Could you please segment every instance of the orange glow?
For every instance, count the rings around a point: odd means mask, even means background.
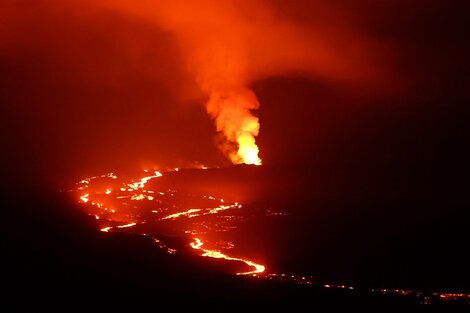
[[[86,194],[80,197],[80,198],[83,203],[87,203],[89,200],[89,194]]]
[[[90,192],[79,196],[80,202],[89,204],[91,208],[95,208],[90,213],[95,219],[103,222],[110,221],[128,222],[124,224],[116,226],[107,226],[99,229],[103,232],[117,231],[120,229],[129,228],[139,224],[143,224],[147,221],[134,213],[124,213],[123,209],[128,205],[123,201],[124,207],[115,207],[114,200],[128,199],[134,201],[155,200],[155,197],[166,197],[169,195],[173,198],[179,197],[179,192],[172,190],[168,190],[168,193],[158,191],[143,189],[149,180],[160,177],[164,174],[158,171],[153,175],[144,177],[130,183],[123,183],[121,186],[117,185],[109,186],[104,190],[94,190],[94,180],[111,177],[117,180],[117,176],[113,174],[102,175],[85,179],[78,183],[78,190],[85,186]],[[148,211],[157,215],[157,221],[170,220],[176,220],[182,217],[186,217],[187,219],[198,218],[208,215],[218,215],[218,221],[212,226],[216,232],[227,231],[237,227],[223,223],[231,223],[232,219],[237,220],[235,215],[230,214],[226,215],[221,215],[223,211],[240,209],[243,206],[237,202],[230,203],[221,198],[217,198],[209,195],[200,196],[205,202],[208,207],[202,208],[194,208],[182,210],[173,204],[173,210],[177,209],[177,212],[168,213],[163,216],[158,216],[169,209],[152,209]],[[256,275],[265,272],[265,266],[256,263],[247,259],[229,256],[220,250],[202,248],[203,242],[198,238],[194,238],[194,242],[190,243],[192,248],[203,251],[201,256],[240,262],[244,263],[253,268],[253,270],[236,274],[240,275]],[[191,229],[184,229],[184,233],[188,233],[196,236],[204,232],[210,226],[205,225],[203,229],[197,230]],[[176,250],[165,245],[159,240],[154,238],[154,242],[157,243],[160,248],[164,248],[169,254],[175,254]],[[230,249],[234,248],[234,244],[230,242],[222,242],[218,245],[223,249]],[[155,203],[161,203],[163,198],[157,198]],[[108,206],[113,203],[114,208],[109,210]],[[142,193],[134,193],[141,188]],[[120,191],[113,194],[112,189]],[[172,169],[172,171],[179,171],[179,169]],[[104,194],[107,198],[102,198]]]
[[[470,294],[458,293],[446,293],[436,294],[438,293],[434,294],[437,295],[442,299],[446,300],[450,300],[465,299],[470,300]]]
[[[237,275],[251,275],[257,278],[266,279],[305,285],[311,285],[317,283],[313,276],[266,272],[266,267],[251,260],[245,256],[234,256],[236,242],[230,241],[218,235],[221,231],[229,233],[239,228],[237,223],[246,219],[246,214],[241,210],[242,204],[209,195],[202,195],[186,194],[173,190],[168,189],[164,192],[157,189],[142,188],[151,180],[162,176],[161,171],[130,182],[118,180],[117,176],[112,173],[88,178],[81,180],[76,187],[77,199],[94,219],[102,232],[119,232],[126,229],[126,233],[138,234],[150,237],[157,247],[171,254],[179,253],[175,248],[168,246],[155,236],[144,231],[140,227],[132,228],[137,225],[151,224],[165,221],[165,227],[169,228],[171,232],[179,233],[184,236],[191,236],[190,248],[200,252],[200,257],[205,257],[243,263],[252,268],[248,271],[233,273]],[[463,293],[433,293],[428,297],[419,291],[395,289],[371,289],[372,292],[417,297],[423,304],[432,301],[465,301],[470,303],[470,295]],[[326,288],[340,289],[352,292],[356,289],[350,285],[329,283],[320,285]],[[273,218],[287,214],[269,206],[262,212],[266,217]],[[205,207],[187,209],[186,197],[199,199],[197,204]],[[106,188],[100,187],[100,179],[112,178],[117,181],[110,185],[107,180]],[[133,200],[132,205],[127,200]],[[86,188],[87,194],[82,193]],[[183,204],[178,204],[181,199]],[[141,193],[135,193],[140,189]],[[204,242],[199,238],[205,238]]]
[[[215,214],[222,211],[234,208],[241,208],[242,206],[237,203],[236,203],[232,205],[221,205],[218,207],[211,209],[210,209],[208,214]]]
[[[265,271],[265,266],[256,263],[249,260],[227,256],[219,251],[206,249],[201,247],[205,244],[198,238],[194,238],[194,242],[189,243],[193,249],[204,251],[203,252],[202,256],[210,257],[213,258],[229,260],[242,262],[250,266],[256,268],[252,271],[244,272],[237,273],[237,275],[254,275],[262,273]]]
[[[193,217],[193,213],[201,211],[200,209],[189,209],[189,210],[182,212],[180,212],[163,217],[162,220],[169,219],[175,219],[181,216]]]
[[[141,178],[139,181],[128,184],[128,186],[135,190],[142,188],[143,188],[148,181],[154,178],[157,178],[162,176],[161,172],[155,170],[154,175]],[[131,191],[133,190],[128,190]]]
[[[240,158],[242,162],[246,164],[261,165],[261,159],[258,157],[259,149],[256,144],[253,136],[249,133],[244,133],[240,135],[237,139],[238,145],[239,143],[239,148],[237,154]]]
[[[131,227],[136,225],[136,224],[134,221],[133,223],[126,224],[124,225],[120,225],[116,227],[118,228],[126,228]]]
[[[154,197],[153,196],[149,196],[142,194],[135,195],[137,194],[133,195],[132,195],[130,199],[133,200],[137,200],[137,201],[146,199],[150,200],[150,201],[154,199]]]
[[[252,115],[250,111],[259,108],[259,103],[255,95],[251,90],[241,87],[234,87],[229,89],[212,91],[210,99],[207,105],[207,112],[215,119],[216,125],[216,129],[224,135],[224,140],[219,145],[221,149],[230,159],[235,164],[246,164],[261,165],[261,159],[258,157],[259,149],[254,138],[258,135],[260,126],[258,118]]]

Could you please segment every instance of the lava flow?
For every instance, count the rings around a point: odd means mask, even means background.
[[[258,214],[262,214],[266,218],[275,218],[287,214],[269,207],[264,210],[250,210],[239,203],[208,195],[202,195],[180,192],[176,190],[159,187],[158,181],[153,181],[166,174],[179,171],[179,168],[164,172],[155,171],[151,174],[147,170],[145,176],[139,179],[128,181],[119,179],[114,173],[82,179],[71,192],[76,193],[78,201],[82,203],[88,214],[94,217],[101,232],[112,232],[131,233],[149,237],[158,247],[170,254],[186,253],[184,249],[180,251],[166,243],[161,237],[166,236],[175,236],[187,239],[187,244],[201,256],[232,262],[237,262],[250,269],[233,273],[237,275],[247,275],[265,279],[307,285],[316,284],[325,288],[344,289],[354,293],[355,287],[344,284],[322,284],[313,277],[269,272],[265,266],[256,262],[234,243],[235,234],[240,223]],[[470,303],[470,294],[460,293],[444,293],[440,292],[426,293],[419,291],[395,289],[371,289],[367,292],[413,297],[423,304],[447,301],[464,301]]]
[[[173,254],[176,250],[168,247],[157,237],[162,234],[169,234],[183,237],[192,236],[189,246],[194,249],[202,252],[201,256],[246,264],[251,270],[235,273],[239,275],[257,275],[265,272],[265,266],[257,263],[245,257],[234,256],[235,246],[233,242],[220,240],[217,234],[221,232],[229,233],[237,229],[237,224],[246,218],[245,213],[241,211],[243,206],[237,202],[231,202],[224,199],[206,195],[183,194],[175,190],[159,190],[157,183],[147,188],[147,183],[153,179],[163,176],[162,172],[156,171],[151,175],[147,175],[142,178],[130,182],[120,181],[116,175],[112,173],[85,179],[79,182],[77,190],[79,202],[85,204],[89,214],[95,217],[100,226],[100,230],[104,232],[131,232],[143,235],[151,235],[155,242],[162,248]],[[265,212],[266,216],[272,216],[272,209]],[[177,172],[179,168],[168,172]],[[203,236],[205,242],[200,241]],[[277,215],[283,215],[279,211]],[[231,253],[226,252],[230,249]]]
[[[250,266],[255,267],[254,271],[236,273],[238,275],[259,274],[265,271],[265,266],[258,264],[255,263],[251,261],[239,258],[230,257],[218,251],[212,250],[210,250],[202,248],[203,244],[203,243],[199,238],[195,238],[195,241],[190,244],[193,249],[202,250],[204,253],[201,255],[204,256],[215,258],[220,258],[228,260],[244,262],[246,264]]]

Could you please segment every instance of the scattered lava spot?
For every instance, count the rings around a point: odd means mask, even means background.
[[[75,188],[71,191],[77,194],[77,201],[83,206],[87,213],[95,219],[101,232],[120,232],[137,234],[151,238],[158,248],[162,249],[169,254],[180,253],[174,247],[170,247],[158,237],[168,232],[184,237],[191,236],[188,245],[202,257],[210,258],[243,263],[250,267],[250,271],[238,272],[232,274],[250,276],[258,278],[307,285],[316,284],[324,288],[331,288],[355,291],[353,286],[342,284],[320,284],[311,276],[268,272],[266,266],[253,261],[237,249],[237,243],[233,241],[221,240],[220,236],[221,232],[229,235],[239,230],[238,225],[248,219],[250,214],[243,211],[243,205],[238,202],[233,202],[210,195],[201,195],[187,194],[171,189],[164,190],[158,188],[158,184],[147,185],[149,181],[162,177],[165,173],[183,171],[179,168],[164,172],[154,171],[152,176],[147,174],[151,171],[145,170],[146,176],[130,181],[122,181],[113,173],[83,179],[77,183]],[[417,298],[421,304],[448,301],[461,301],[470,303],[470,294],[460,293],[426,293],[419,291],[395,289],[370,289],[371,293],[390,294]],[[268,206],[262,213],[267,218],[274,218],[287,215],[287,213]],[[208,168],[202,166],[201,171]],[[131,206],[128,201],[136,204]]]

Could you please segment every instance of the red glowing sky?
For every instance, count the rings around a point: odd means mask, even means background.
[[[264,166],[228,168],[211,175],[184,171],[159,181],[181,185],[183,190],[234,199],[241,202],[260,200],[298,211],[283,231],[273,231],[265,246],[249,245],[262,264],[269,264],[287,255],[307,271],[323,267],[331,278],[338,273],[377,277],[386,274],[393,280],[413,277],[426,285],[453,279],[463,286],[468,286],[468,262],[459,248],[468,242],[467,219],[467,179],[462,170],[469,165],[465,147],[468,140],[468,45],[466,9],[455,4],[415,0],[404,2],[365,0],[354,1],[336,0],[230,0],[158,1],[104,0],[4,0],[0,4],[0,104],[2,181],[5,201],[16,204],[11,211],[21,216],[4,218],[12,222],[10,234],[33,240],[43,250],[40,233],[50,231],[58,241],[81,234],[74,218],[62,225],[52,210],[68,216],[69,211],[42,197],[38,206],[34,195],[63,189],[85,177],[114,172],[123,177],[141,168],[191,166],[195,164],[229,166],[228,153],[217,148],[228,142],[215,134],[220,103],[209,115],[205,105],[215,93],[221,100],[239,90],[252,100],[253,93],[261,106],[252,115],[260,118],[260,132],[256,139]],[[247,239],[267,232],[272,225],[260,223],[243,234]],[[209,241],[200,247],[210,249]],[[34,216],[41,221],[34,227]],[[28,269],[32,260],[25,257]]]
[[[458,8],[435,6],[426,2],[426,14],[422,14],[422,0],[399,4],[363,0],[350,4],[344,1],[227,1],[223,5],[216,1],[201,1],[201,6],[184,3],[176,5],[171,1],[105,1],[47,1],[2,1],[0,39],[2,102],[4,109],[2,125],[6,130],[5,163],[13,163],[15,170],[33,171],[39,177],[57,182],[131,166],[138,167],[155,163],[177,166],[195,162],[220,165],[229,163],[214,143],[215,127],[203,108],[208,96],[196,80],[219,75],[219,62],[227,62],[228,76],[253,89],[261,104],[259,112],[261,129],[258,141],[265,164],[307,163],[315,159],[337,159],[344,154],[372,155],[374,159],[389,158],[391,154],[406,161],[413,158],[407,149],[414,149],[417,142],[423,145],[422,154],[430,154],[427,142],[444,141],[439,132],[426,136],[435,128],[445,128],[456,121],[464,101],[462,82],[464,71],[459,65],[467,50],[459,48],[463,42]],[[208,52],[218,56],[221,40],[225,58],[207,58]],[[450,116],[442,118],[442,112],[454,112]],[[384,146],[381,138],[389,138]]]

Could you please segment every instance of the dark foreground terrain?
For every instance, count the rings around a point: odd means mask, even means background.
[[[364,202],[360,192],[342,198],[349,205],[363,203],[364,207],[346,215],[332,202],[312,193],[312,189],[294,192],[290,204],[272,196],[271,200],[286,206],[292,213],[287,222],[299,227],[271,226],[259,229],[257,234],[283,232],[272,237],[279,245],[260,249],[270,255],[272,269],[290,270],[318,275],[321,282],[329,280],[356,284],[354,290],[323,288],[322,284],[302,285],[222,274],[225,265],[211,259],[176,254],[170,255],[159,249],[146,238],[132,235],[98,232],[93,219],[86,215],[68,194],[48,191],[30,186],[21,188],[18,184],[4,188],[2,236],[5,241],[3,251],[7,279],[2,281],[7,291],[5,299],[16,309],[45,307],[64,309],[134,309],[190,306],[196,309],[209,308],[214,309],[243,308],[247,305],[265,307],[281,306],[291,308],[306,305],[313,308],[322,306],[343,307],[415,307],[423,305],[423,299],[410,296],[385,295],[370,292],[371,287],[397,287],[418,289],[424,292],[441,291],[464,291],[469,274],[463,250],[469,236],[463,230],[462,215],[425,210],[430,214],[423,216],[424,210],[414,210],[404,219],[386,208],[402,198],[399,193],[394,201],[384,205],[382,215],[370,211],[379,201]],[[206,184],[221,175],[235,184],[244,182],[247,176],[256,181],[265,175],[261,170],[242,169],[235,170],[223,170],[206,175]],[[462,302],[447,302],[433,301],[432,306],[467,306]],[[300,216],[302,205],[307,208],[319,207],[317,213]],[[200,177],[192,177],[200,188],[206,188]],[[179,177],[169,177],[165,183],[178,184]],[[259,189],[255,194],[265,196],[268,191]],[[282,185],[294,185],[293,181],[286,180]],[[254,201],[251,196],[246,193],[246,201]],[[268,243],[267,237],[259,241]],[[329,187],[322,187],[325,194]],[[274,192],[281,197],[279,189]],[[180,174],[184,182],[188,179]]]

